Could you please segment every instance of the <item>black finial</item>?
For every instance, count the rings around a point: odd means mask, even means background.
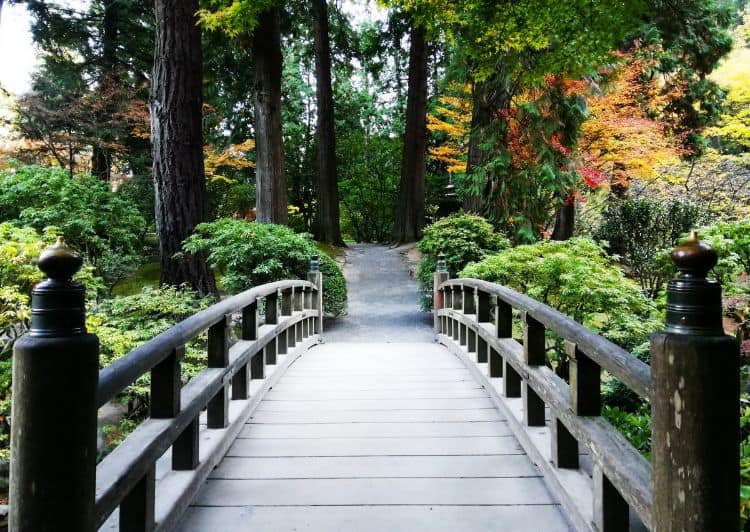
[[[31,336],[48,337],[70,336],[86,333],[85,322],[85,289],[81,284],[71,279],[80,269],[83,262],[81,256],[65,244],[64,237],[58,237],[57,243],[41,252],[38,262],[39,268],[47,275],[49,279],[36,285],[32,292],[32,314],[30,332]]]
[[[447,272],[447,266],[444,253],[440,252],[437,257],[437,262],[436,271],[439,273],[443,273]]]
[[[669,282],[667,289],[666,322],[666,332],[676,334],[685,334],[706,336],[723,335],[721,292],[721,285],[715,280],[707,279],[708,272],[716,265],[718,258],[716,252],[707,244],[699,240],[697,233],[693,231],[687,241],[673,250],[671,254],[672,260],[679,272],[679,276]]]
[[[81,256],[69,247],[65,242],[64,237],[59,236],[55,244],[44,250],[40,255],[38,262],[38,267],[47,275],[50,280],[63,282],[71,280],[74,275],[80,270],[83,262]]]
[[[316,272],[320,271],[319,257],[317,254],[313,254],[311,257],[309,271],[312,272]]]

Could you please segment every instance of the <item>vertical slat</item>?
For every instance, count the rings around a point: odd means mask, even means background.
[[[521,396],[521,377],[507,360],[503,358],[503,396],[510,398],[517,398]]]
[[[277,338],[274,338],[268,342],[264,348],[264,356],[266,365],[276,365],[277,345]]]
[[[524,412],[524,416],[527,426],[545,426],[545,405],[543,401],[539,396],[527,382],[524,382],[523,390]]]
[[[467,326],[467,346],[468,352],[472,353],[477,351],[477,336],[476,332],[472,328]]]
[[[241,336],[242,340],[256,340],[258,337],[258,307],[257,300],[242,309],[242,327]]]
[[[497,350],[490,345],[489,350],[488,370],[490,378],[499,378],[503,377],[503,360]]]
[[[627,503],[599,467],[594,466],[594,522],[599,532],[629,532],[629,508]]]
[[[293,294],[293,311],[303,311],[303,293],[304,287],[295,287]]]
[[[313,293],[310,287],[305,287],[304,290],[304,309],[312,309],[313,307],[313,296],[312,298]]]
[[[251,379],[265,379],[265,361],[264,354],[261,350],[256,353],[251,359],[250,364],[250,369]]]
[[[467,345],[467,327],[464,323],[460,322],[459,323],[459,341],[460,345],[464,346]]]
[[[152,532],[155,528],[155,466],[151,466],[145,474],[125,497],[120,504],[119,521],[119,528],[121,532]]]
[[[184,356],[185,350],[184,345],[176,348],[161,362],[154,367],[151,371],[150,394],[150,418],[173,418],[179,413],[181,406],[181,361]]]
[[[443,289],[444,295],[444,308],[452,308],[453,306],[453,289],[452,287],[448,287]]]
[[[463,287],[459,286],[453,286],[453,309],[459,311],[463,310]]]
[[[479,363],[488,363],[488,343],[481,335],[477,335],[477,352],[478,354],[477,359]]]
[[[277,340],[277,352],[279,355],[288,353],[288,344],[287,335],[291,333],[286,329],[279,333]]]
[[[559,468],[568,469],[575,469],[579,468],[579,449],[577,441],[559,419],[555,418],[551,424],[551,454],[553,463]]]
[[[523,313],[524,333],[524,338],[523,347],[525,360],[529,366],[537,366],[544,365],[546,361],[545,327],[526,312]]]
[[[476,292],[474,288],[468,287],[463,287],[463,312],[468,315],[476,314]]]
[[[281,292],[281,316],[289,316],[292,314],[293,306],[293,296],[294,298],[293,288],[289,288],[291,289],[286,289]]]
[[[294,326],[295,335],[295,339],[297,343],[301,343],[303,341],[302,330],[302,324],[301,322],[297,322]]]
[[[491,318],[490,315],[490,302],[491,304],[490,294],[477,290],[477,321],[481,323],[486,322],[490,322]]]
[[[245,400],[249,398],[249,382],[250,378],[249,371],[249,364],[244,364],[232,378],[231,395],[231,400]]]
[[[496,329],[497,338],[512,338],[512,318],[513,320],[512,308],[509,304],[503,301],[498,298],[495,311]]]
[[[276,293],[270,294],[265,298],[266,307],[265,316],[265,324],[277,324],[279,315],[279,295],[278,290]]]
[[[295,347],[296,343],[296,334],[294,328],[294,326],[290,327],[292,328],[287,329],[286,335],[287,345],[289,349],[288,350],[289,352]]]
[[[601,367],[578,349],[575,343],[566,341],[566,352],[569,358],[569,387],[571,408],[578,416],[599,416],[601,412]]]
[[[196,417],[182,432],[175,441],[172,447],[172,469],[178,471],[195,469],[199,462],[199,418]]]
[[[229,356],[230,316],[226,315],[218,322],[210,327],[208,331],[208,350],[207,363],[209,368],[224,368],[228,366]],[[211,429],[224,428],[228,426],[228,410],[229,400],[228,385],[224,385],[208,403],[207,412],[207,427]]]

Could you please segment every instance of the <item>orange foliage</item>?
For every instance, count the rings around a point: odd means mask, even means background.
[[[460,95],[456,96],[444,96],[439,99],[440,104],[433,113],[428,114],[427,121],[427,130],[434,134],[444,136],[447,140],[433,148],[429,148],[429,156],[434,160],[444,163],[449,174],[465,173],[466,169],[466,157],[470,132],[471,118],[471,103],[467,87],[455,87],[451,88]]]
[[[204,147],[204,159],[205,173],[207,178],[215,180],[223,179],[223,181],[228,179],[218,173],[222,169],[226,169],[237,170],[255,168],[255,163],[248,159],[248,155],[255,147],[255,143],[254,139],[248,139],[241,143],[232,145],[222,152],[217,152],[213,146],[209,145]]]

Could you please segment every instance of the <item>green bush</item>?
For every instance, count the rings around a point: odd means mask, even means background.
[[[433,274],[436,270],[437,256],[442,252],[445,256],[448,271],[454,276],[468,264],[482,259],[489,254],[508,248],[511,243],[501,234],[495,233],[492,225],[480,216],[459,212],[442,219],[427,227],[417,247],[424,255],[419,265],[417,276],[422,294],[422,305],[425,310],[432,309]]]
[[[620,257],[629,274],[639,282],[644,293],[653,299],[657,298],[666,283],[672,276],[674,272],[668,253],[678,242],[681,235],[689,231],[701,222],[704,217],[698,206],[678,201],[664,203],[656,201],[642,200],[626,200],[610,204],[604,213],[602,223],[593,235],[596,240],[608,242],[609,252]]]
[[[744,273],[750,273],[750,220],[730,222],[721,222],[698,229],[699,238],[709,244],[717,253],[719,259],[711,274],[723,284],[725,290],[729,292],[743,291],[743,288],[736,284],[738,277]]]
[[[214,222],[200,224],[193,235],[184,242],[184,250],[190,253],[205,252],[212,267],[222,273],[222,287],[231,293],[237,293],[258,285],[285,279],[305,279],[312,254],[318,254],[320,258],[320,267],[323,274],[324,307],[327,312],[337,316],[345,311],[347,295],[346,283],[340,269],[333,259],[320,252],[313,241],[283,226],[227,219],[221,219]]]
[[[146,229],[146,223],[131,198],[112,192],[107,184],[87,174],[80,174],[71,178],[65,170],[58,168],[45,168],[37,166],[20,166],[0,171],[0,220],[9,221],[18,226],[29,226],[41,231],[50,226],[55,226],[66,238],[69,245],[82,253],[87,261],[95,267],[98,275],[104,278],[108,285],[112,285],[137,267],[143,254],[142,240]]]

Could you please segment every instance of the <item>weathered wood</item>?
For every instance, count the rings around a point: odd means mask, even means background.
[[[503,362],[498,351],[494,348],[488,343],[489,355],[488,367],[489,377],[492,378],[499,378],[503,377]],[[483,339],[485,342],[487,341]]]
[[[459,331],[459,344],[463,346],[467,346],[467,324],[461,322],[458,327]]]
[[[520,376],[512,365],[503,357],[503,395],[508,398],[514,398],[521,397],[521,385],[522,381]]]
[[[186,426],[177,438],[172,446],[172,468],[177,471],[188,470],[193,470],[199,464],[199,434],[200,428],[199,423],[199,419],[196,418]]]
[[[477,336],[476,332],[471,327],[467,327],[467,350],[471,353],[477,352]]]
[[[180,409],[181,367],[181,361],[184,356],[185,350],[184,345],[174,349],[170,355],[152,369],[150,387],[150,418],[170,418],[176,416]]]
[[[475,335],[477,344],[477,359],[478,363],[488,363],[488,345],[485,339],[479,335]]]
[[[490,322],[491,318],[490,312],[491,310],[491,301],[490,294],[482,291],[477,290],[477,321],[481,323],[486,322]]]
[[[264,348],[264,356],[266,365],[276,365],[277,347],[277,338],[274,338],[267,343]],[[287,336],[291,336],[293,339],[293,334],[289,334],[292,332],[287,330]],[[293,341],[289,340],[293,348]]]
[[[513,310],[510,305],[498,298],[496,307],[495,308],[496,330],[496,336],[499,338],[512,338],[512,330]]]
[[[258,338],[258,328],[259,324],[258,313],[258,305],[256,300],[250,304],[242,308],[242,324],[241,339],[246,340],[254,340]]]
[[[453,293],[452,300],[453,304],[452,309],[460,311],[463,309],[463,286],[459,285],[452,286]]]
[[[463,297],[462,308],[464,313],[468,315],[476,314],[476,296],[475,289],[466,289],[466,288],[462,290]]]
[[[151,466],[126,497],[121,502],[119,519],[121,532],[149,532],[155,530],[155,518],[154,514],[155,496],[155,467]]]
[[[290,288],[281,292],[280,305],[280,312],[281,316],[291,316],[293,309],[293,305],[294,289]]]
[[[603,472],[600,467],[595,466],[593,475],[594,485],[594,522],[599,532],[629,532],[629,508],[627,503]]]
[[[296,343],[299,343],[303,341],[302,327],[302,323],[298,321],[293,327],[295,335],[295,339]]]
[[[545,405],[543,401],[533,388],[524,383],[523,390],[524,414],[524,419],[527,426],[545,426]]]
[[[265,378],[265,358],[262,352],[258,353],[251,359],[250,366],[251,379],[261,379]]]
[[[276,293],[272,293],[266,296],[265,301],[265,324],[276,324],[279,322],[280,308],[280,301],[279,293],[282,291],[280,290]]]
[[[582,416],[597,416],[601,414],[601,368],[583,353],[572,342],[566,342],[566,352],[569,358],[569,386],[571,407],[576,414]]]
[[[286,329],[280,333],[277,338],[277,354],[281,355],[282,354],[288,354],[288,340],[287,335],[290,334],[289,329]]]
[[[249,364],[245,364],[232,378],[231,393],[231,400],[243,400],[249,397],[250,390],[249,386],[251,378],[250,373]]]
[[[556,467],[566,469],[575,469],[579,468],[579,448],[578,443],[558,418],[553,418],[551,425],[551,454],[552,460]]]
[[[302,311],[304,302],[303,301],[303,292],[299,289],[293,289],[293,311]]]
[[[208,403],[207,408],[207,427],[211,429],[222,429],[228,427],[229,417],[229,399],[228,386],[224,384],[220,389]]]
[[[231,316],[228,315],[208,329],[208,351],[207,362],[209,368],[224,368],[228,366],[229,362],[229,343]],[[228,424],[228,416],[229,400],[228,385],[224,385],[220,391],[209,401],[207,408],[207,424],[209,428],[225,428]]]
[[[522,317],[524,326],[524,337],[523,341],[524,351],[524,358],[527,364],[531,366],[538,366],[546,364],[546,348],[545,327],[527,312],[524,312]]]

